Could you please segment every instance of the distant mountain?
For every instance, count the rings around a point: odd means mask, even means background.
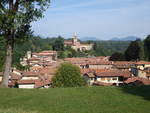
[[[137,39],[141,39],[141,38],[134,36],[130,36],[122,38],[115,37],[109,40],[118,41],[135,41]]]
[[[95,41],[98,40],[96,37],[83,37],[79,39],[82,41],[86,41],[91,40]]]

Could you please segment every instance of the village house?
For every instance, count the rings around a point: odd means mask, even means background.
[[[65,46],[71,46],[74,50],[79,51],[91,50],[93,48],[93,44],[81,44],[80,41],[79,42],[77,35],[76,37],[76,33],[71,40],[65,40],[64,43]]]
[[[128,71],[111,70],[109,70],[111,69],[101,69],[103,70],[93,71],[95,70],[91,71],[87,71],[87,72],[83,74],[83,76],[85,79],[86,81],[87,79],[88,84],[91,85],[95,84],[96,86],[96,84],[99,85],[118,85],[116,86],[123,84],[124,81],[128,79],[127,78],[131,77],[131,73]]]
[[[31,72],[24,72],[21,79],[17,81],[18,88],[32,89],[33,88],[48,88],[50,84],[50,81],[48,79],[44,79],[44,77],[41,77],[39,73]]]
[[[21,80],[35,80],[39,79],[39,77],[38,73],[32,72],[23,72]]]
[[[37,53],[31,53],[29,50],[23,59],[22,58],[20,63],[24,66],[28,65],[33,66],[42,66],[40,65],[45,66],[49,63],[56,62],[57,58],[57,52],[55,51],[50,51],[52,50],[48,51],[44,51]]]
[[[24,88],[28,89],[35,88],[49,88],[52,84],[52,79],[55,74],[55,73],[57,69],[57,67],[55,66],[52,67],[52,66],[48,67],[44,67],[39,69],[38,72],[31,71],[29,72],[23,72],[22,75],[21,79],[17,81],[18,88]]]
[[[150,68],[150,62],[142,61],[138,61],[140,62],[133,63],[132,68],[131,66],[131,71],[134,76],[144,78],[150,78],[148,77],[149,71],[146,69]]]

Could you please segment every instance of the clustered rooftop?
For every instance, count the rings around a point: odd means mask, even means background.
[[[114,61],[109,61],[109,57],[102,56],[100,57],[79,58],[66,58],[63,60],[58,60],[57,57],[57,52],[55,51],[43,51],[39,53],[35,53],[27,52],[26,56],[22,59],[21,60],[21,64],[25,66],[25,65],[29,65],[29,69],[26,71],[21,71],[14,69],[13,69],[9,78],[9,87],[26,88],[47,88],[51,87],[52,83],[52,79],[59,65],[64,62],[68,62],[73,64],[79,66],[81,70],[81,76],[83,76],[89,85],[97,85],[106,86],[117,85],[115,86],[124,85],[150,85],[150,62],[142,61],[136,62],[118,61],[112,62]],[[1,82],[3,75],[2,71],[1,73],[0,71],[0,82]]]

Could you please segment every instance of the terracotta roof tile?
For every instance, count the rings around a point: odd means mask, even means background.
[[[17,80],[21,79],[21,76],[14,73],[11,73],[11,80]]]
[[[104,72],[100,72],[94,73],[97,75],[95,76],[108,77],[113,77],[118,76],[119,78],[119,76],[123,77],[127,77],[127,78],[131,76],[131,73],[128,71],[124,71],[112,70],[108,70]]]
[[[136,77],[133,77],[129,78],[125,81],[123,82],[127,84],[137,82],[142,83],[144,85],[150,85],[150,80],[149,80],[145,78]]]
[[[34,77],[39,75],[39,73],[31,72],[27,71],[29,72],[23,72],[23,76],[30,77]]]
[[[19,84],[35,84],[35,81],[37,80],[20,80],[16,82]]]
[[[0,72],[0,76],[3,76],[4,73],[2,72]]]
[[[150,62],[144,61],[140,61],[133,64],[141,65],[146,64],[146,65],[150,65]]]
[[[46,81],[36,81],[35,84],[35,88],[39,88],[45,86],[45,85],[49,85],[50,83],[50,81],[48,80],[44,80]]]

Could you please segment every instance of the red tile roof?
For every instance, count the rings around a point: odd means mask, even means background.
[[[44,80],[46,81],[36,81],[35,84],[35,88],[39,88],[50,84],[50,81],[48,80]]]
[[[35,84],[35,81],[37,80],[20,80],[16,82],[19,84]]]
[[[11,73],[11,79],[13,80],[17,80],[21,79],[22,76],[18,75],[14,73]]]
[[[144,65],[142,64],[149,65],[150,65],[150,62],[144,61],[140,61],[133,64],[140,65]]]
[[[130,83],[139,82],[141,84],[146,85],[150,85],[150,80],[149,80],[145,78],[135,77],[130,77],[132,78],[128,78],[125,82],[124,80],[124,83],[129,84]]]
[[[86,73],[85,75],[84,73],[84,77],[86,75],[90,78],[94,78],[95,77],[94,73]]]
[[[100,72],[95,73],[96,76],[105,77],[117,77],[115,76],[119,77],[119,76],[123,77],[127,77],[127,78],[131,76],[131,73],[129,71],[125,71],[111,70],[106,70],[108,71]]]
[[[27,71],[29,72],[23,72],[23,76],[30,77],[35,77],[39,75],[39,73],[31,72]]]
[[[150,77],[150,72],[148,72],[147,75],[147,77]]]
[[[43,56],[50,56],[58,53],[55,51],[41,51],[43,52],[36,53],[32,53],[32,55]]]
[[[44,81],[37,79],[39,80],[21,80],[16,83],[21,84],[35,84],[34,88],[39,88],[43,86],[51,84],[50,83],[50,81],[48,80],[44,80]]]
[[[0,72],[0,76],[3,76],[4,73],[2,72]]]
[[[95,57],[87,58],[83,57],[81,58],[65,58],[65,61],[67,61],[74,64],[87,65],[85,64],[96,65],[98,64],[99,65],[110,65],[114,63],[111,61],[106,60],[106,57]]]

